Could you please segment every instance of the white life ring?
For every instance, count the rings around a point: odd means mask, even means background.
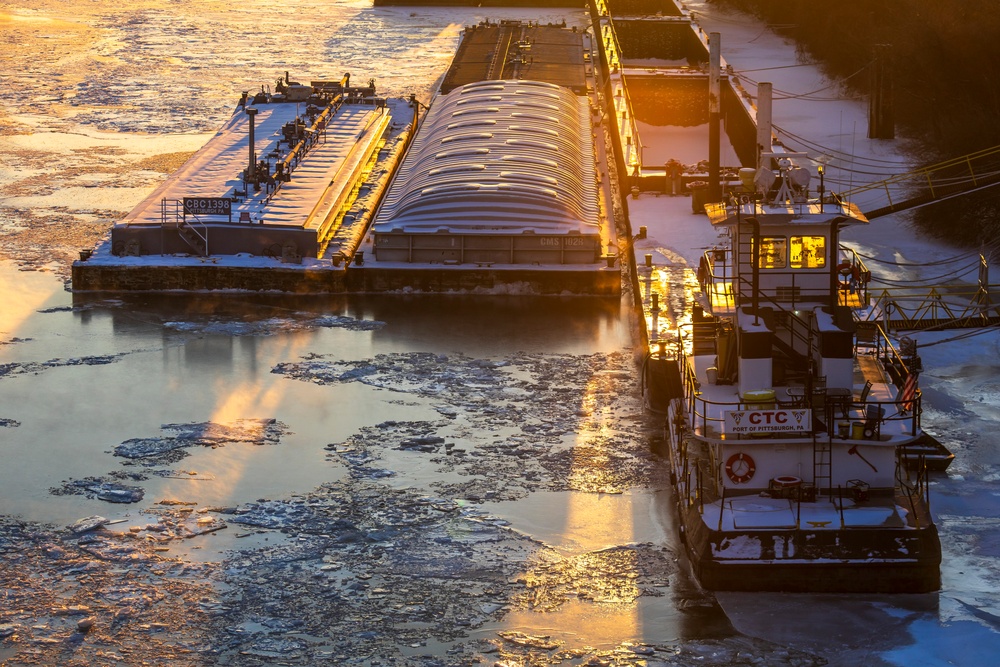
[[[751,480],[755,474],[756,468],[754,460],[748,455],[742,452],[737,452],[728,458],[725,465],[725,469],[728,476],[735,484],[742,484]]]

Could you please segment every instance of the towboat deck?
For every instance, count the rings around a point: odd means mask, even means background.
[[[866,419],[869,406],[885,411],[880,425],[878,441],[865,440],[866,444],[885,443],[894,446],[914,438],[915,419],[912,413],[905,410],[898,399],[898,392],[874,358],[867,359],[865,355],[855,357],[855,385],[851,390],[820,387],[813,389],[812,402],[815,419],[819,417],[821,425],[836,430],[838,422],[855,423]],[[746,407],[748,402],[740,397],[737,385],[713,384],[708,377],[709,369],[716,365],[715,355],[695,355],[688,358],[688,365],[697,384],[696,400],[702,407],[700,420],[693,424],[695,434],[710,440],[722,440],[735,437],[724,433],[725,412]],[[774,407],[801,408],[806,406],[806,389],[803,385],[774,386]],[[863,401],[861,396],[868,381],[871,385]],[[774,434],[778,438],[796,437],[791,435]],[[754,434],[755,440],[760,440],[762,436]]]
[[[804,502],[791,498],[763,497],[757,494],[733,497],[728,497],[723,501],[704,504],[704,520],[709,525],[716,525],[721,530],[776,529],[838,530],[856,528],[906,528],[915,529],[921,519],[901,504],[901,499],[888,494],[872,495],[863,500],[855,499],[851,490],[845,490],[845,497],[820,498],[814,501]]]

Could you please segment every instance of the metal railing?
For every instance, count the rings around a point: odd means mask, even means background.
[[[857,200],[863,194],[875,192],[884,197],[887,205],[865,211],[865,215],[870,219],[940,200],[1000,183],[1000,175],[996,168],[996,161],[1000,151],[1000,145],[986,149],[875,182],[856,187],[841,193],[842,197]]]
[[[291,175],[298,167],[311,149],[317,144],[325,141],[327,136],[326,129],[330,120],[340,108],[343,103],[344,99],[342,94],[333,98],[307,129],[303,127],[303,136],[283,159],[276,162],[273,173],[269,174],[270,179],[274,181],[274,186],[264,199],[264,204],[269,203],[281,188],[283,183],[290,179]]]
[[[698,279],[703,292],[715,303],[724,303],[731,307],[745,305],[738,297],[739,293],[752,294],[753,286],[751,280],[743,275],[736,281],[731,248],[714,248],[705,251],[699,262]],[[758,288],[758,296],[779,308],[795,310],[798,304],[829,302],[830,287],[827,283],[820,287],[800,285],[802,277],[807,276],[801,270],[791,269],[784,270],[764,269],[762,274],[770,283],[776,278],[785,278],[787,282],[779,286]],[[841,246],[841,260],[835,267],[838,273],[837,304],[858,308],[867,305],[869,298],[869,285],[871,274],[861,258],[854,250]],[[814,286],[818,271],[807,275]]]
[[[759,495],[756,491],[752,494],[740,493],[733,496],[727,495],[727,488],[713,479],[712,486],[708,485],[701,466],[690,466],[686,456],[681,465],[682,474],[678,492],[682,497],[687,508],[697,507],[699,514],[704,514],[705,503],[711,504],[714,498],[718,500],[719,514],[716,527],[721,533],[723,527],[728,499],[730,514],[734,511],[732,501],[736,498]],[[885,506],[888,502],[895,506],[895,493],[899,493],[909,505],[904,524],[919,529],[926,523],[933,524],[933,518],[931,513],[929,476],[925,465],[921,465],[914,480],[900,475],[900,471],[907,468],[897,459],[896,474],[896,485],[888,499],[883,495],[881,502]],[[870,530],[870,525],[850,525],[845,514],[845,487],[838,484],[836,488],[830,488],[828,500],[837,511],[840,530]],[[781,529],[798,531],[816,529],[815,524],[803,529],[802,520],[802,504],[815,502],[816,498],[806,500],[801,490],[796,495],[780,497],[789,502],[789,509],[794,511],[795,522],[793,526],[773,526]],[[754,526],[761,529],[766,526]]]
[[[175,229],[180,237],[190,246],[201,253],[207,255],[209,250],[208,233],[208,225],[200,220],[197,216],[192,214],[190,219],[184,213],[183,200],[163,198],[161,202],[161,229]],[[203,243],[203,248],[198,248],[192,239],[186,235],[190,233]]]

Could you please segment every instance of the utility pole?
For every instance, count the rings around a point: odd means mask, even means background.
[[[709,170],[708,179],[709,183],[708,196],[709,202],[714,203],[722,200],[722,193],[720,167],[721,93],[721,34],[713,31],[709,36],[709,55],[710,59],[709,82]]]
[[[894,139],[894,129],[893,92],[891,64],[891,45],[885,44],[874,45],[874,54],[872,66],[871,88],[869,100],[869,121],[868,138],[881,139]]]
[[[757,132],[757,139],[756,164],[757,168],[766,167],[770,168],[770,164],[766,165],[762,164],[761,154],[771,152],[772,148],[772,82],[759,82],[757,92],[757,112],[756,116]]]

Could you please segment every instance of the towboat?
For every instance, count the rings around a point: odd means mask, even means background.
[[[796,165],[798,154],[764,153],[761,168],[741,170],[741,183],[719,203],[704,206],[711,223],[727,241],[705,252],[698,269],[700,295],[691,322],[680,327],[675,365],[661,347],[668,390],[665,436],[679,511],[681,535],[697,577],[705,588],[715,590],[894,593],[935,591],[940,587],[940,542],[929,508],[927,466],[919,460],[907,467],[899,452],[922,440],[918,358],[900,351],[878,325],[859,323],[853,313],[867,306],[868,270],[856,254],[840,247],[841,231],[869,223],[858,207],[823,189],[821,169],[818,194],[809,193],[810,170]]]

